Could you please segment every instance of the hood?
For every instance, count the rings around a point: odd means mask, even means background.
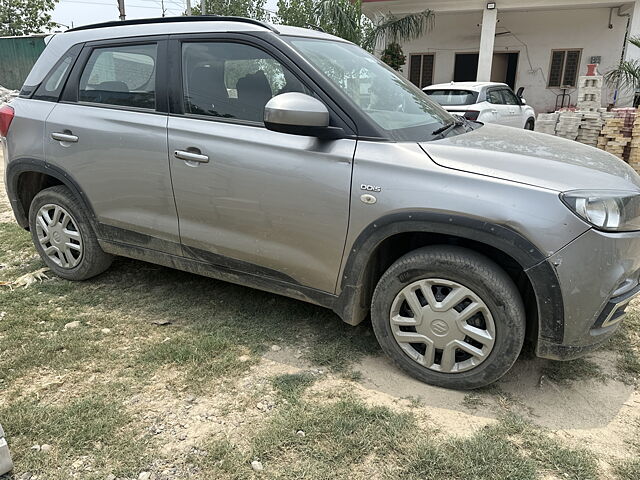
[[[580,189],[593,189],[640,190],[640,176],[627,164],[613,155],[598,149],[573,141],[546,134],[497,125],[487,124],[473,131],[431,142],[419,143],[423,150],[440,166],[561,191]]]

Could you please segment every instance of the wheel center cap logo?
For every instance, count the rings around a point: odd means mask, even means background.
[[[439,319],[435,319],[431,324],[431,329],[434,334],[439,336],[443,336],[447,334],[449,332],[449,328],[448,324],[444,321]]]
[[[53,240],[57,243],[60,243],[61,239],[61,236],[59,232],[55,231],[54,231],[52,235]]]

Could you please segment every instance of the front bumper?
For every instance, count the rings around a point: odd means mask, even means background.
[[[632,299],[640,293],[640,232],[612,233],[602,232],[592,228],[547,259],[555,270],[562,295],[564,318],[561,334],[553,338],[540,335],[536,350],[538,357],[566,360],[579,357],[601,345],[613,335],[620,325],[625,315],[627,306]],[[544,319],[540,322],[554,322],[558,319]]]

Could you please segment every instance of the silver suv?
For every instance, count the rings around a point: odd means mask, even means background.
[[[640,177],[627,165],[608,153],[547,135],[469,121],[450,115],[420,91],[359,47],[321,32],[225,17],[182,17],[101,24],[73,29],[53,37],[27,79],[18,98],[0,112],[0,135],[7,138],[6,186],[18,223],[29,231],[44,262],[63,279],[85,280],[107,270],[114,255],[131,257],[285,295],[331,308],[347,323],[356,325],[369,316],[382,349],[403,369],[424,382],[456,389],[486,386],[510,370],[527,338],[540,358],[570,359],[589,351],[615,333],[630,299],[640,291]]]

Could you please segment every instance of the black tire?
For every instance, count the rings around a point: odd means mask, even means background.
[[[113,256],[106,253],[101,249],[89,219],[89,215],[84,206],[70,191],[67,187],[59,185],[42,190],[34,198],[29,209],[29,224],[33,242],[44,263],[58,276],[68,280],[79,281],[89,279],[107,270],[113,261]],[[80,234],[82,243],[82,251],[79,259],[79,263],[71,268],[66,268],[55,263],[45,252],[38,238],[36,224],[38,212],[44,206],[49,204],[60,206],[70,214]]]
[[[409,253],[397,260],[382,276],[374,292],[371,310],[371,315],[374,332],[383,350],[397,365],[413,377],[430,384],[452,389],[471,389],[486,386],[496,381],[510,369],[518,357],[525,337],[525,312],[522,299],[513,281],[496,263],[473,251],[458,246],[427,246]],[[483,361],[469,370],[452,373],[439,372],[420,364],[409,356],[395,339],[390,321],[391,311],[394,300],[401,290],[416,281],[428,278],[437,278],[452,281],[470,289],[486,304],[495,324],[495,337],[493,348]]]
[[[530,118],[526,121],[524,129],[529,130],[533,131],[535,127],[535,121],[533,118]]]

